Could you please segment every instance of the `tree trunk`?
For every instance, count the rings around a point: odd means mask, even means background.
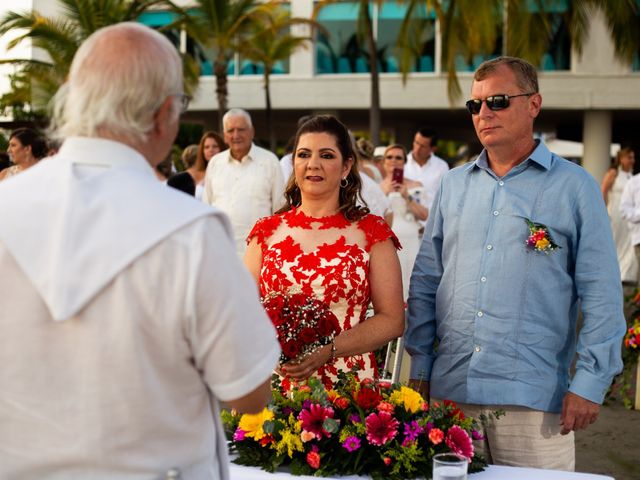
[[[214,72],[216,79],[216,93],[218,105],[218,119],[219,133],[223,134],[224,130],[223,121],[222,121],[224,113],[227,111],[228,91],[227,64],[226,59],[216,59],[214,66]]]
[[[275,133],[273,128],[272,113],[271,101],[270,94],[270,76],[271,72],[269,68],[265,65],[264,76],[264,83],[265,95],[266,107],[265,111],[268,136],[269,138],[270,149],[274,154],[276,151],[276,142]]]
[[[380,94],[379,75],[377,61],[377,48],[376,41],[373,35],[372,23],[367,5],[364,9],[364,13],[366,21],[366,32],[367,44],[369,52],[369,60],[371,84],[370,129],[370,141],[375,146],[380,145],[380,119],[381,115],[380,106]]]

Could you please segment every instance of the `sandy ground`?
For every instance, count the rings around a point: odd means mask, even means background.
[[[601,408],[599,419],[587,429],[576,434],[576,471],[609,475],[618,480],[640,480],[640,410],[626,410],[619,399],[611,399]]]

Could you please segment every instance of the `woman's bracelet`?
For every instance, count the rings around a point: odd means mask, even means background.
[[[336,356],[336,352],[337,350],[335,344],[335,337],[334,337],[331,342],[331,354],[330,361],[331,361],[335,360]]]

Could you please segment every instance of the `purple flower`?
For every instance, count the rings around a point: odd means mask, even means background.
[[[347,438],[346,439],[342,445],[347,451],[352,452],[359,449],[361,446],[361,442],[359,438],[355,436],[351,436]]]
[[[349,421],[354,424],[361,423],[361,419],[359,415],[355,414],[354,414],[349,417]]]
[[[484,440],[484,436],[479,432],[475,430],[472,430],[472,439],[475,440],[479,441],[480,440]]]
[[[312,403],[310,400],[304,400],[302,404],[302,408],[305,409],[309,409]]]
[[[424,428],[424,431],[427,435],[434,427],[434,426],[432,422],[427,422],[427,423]]]
[[[233,436],[233,441],[243,441],[245,437],[245,433],[247,433],[239,428],[237,428]]]
[[[287,416],[294,412],[294,410],[290,407],[283,407],[282,411],[283,415]]]
[[[418,423],[418,422],[414,420],[408,423],[404,423],[404,428],[403,432],[405,436],[405,440],[410,442],[415,440],[421,432],[422,434],[422,429]]]

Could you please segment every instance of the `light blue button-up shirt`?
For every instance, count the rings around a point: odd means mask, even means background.
[[[424,237],[411,277],[405,347],[412,357],[411,378],[422,378],[431,382],[431,396],[465,403],[495,405],[519,405],[550,412],[560,412],[567,389],[593,402],[601,403],[614,375],[622,369],[621,342],[626,326],[623,314],[620,275],[607,212],[597,183],[584,169],[550,152],[542,142],[529,158],[500,178],[489,168],[485,150],[475,162],[457,168],[445,174],[428,220]],[[544,225],[559,248],[548,253],[535,251],[526,245],[529,231],[525,218]],[[576,338],[576,325],[579,307],[583,312],[584,326]],[[577,350],[576,373],[570,378],[570,365]]]

